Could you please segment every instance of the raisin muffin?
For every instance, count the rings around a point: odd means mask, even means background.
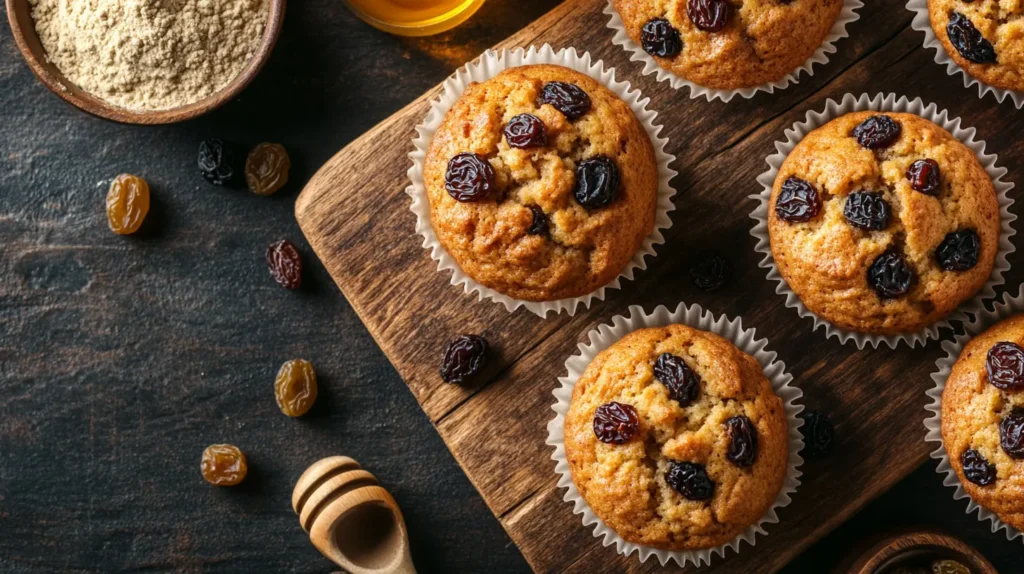
[[[665,327],[642,329],[629,334],[594,358],[576,384],[565,420],[564,441],[572,478],[579,492],[602,521],[629,542],[670,550],[696,550],[725,544],[757,522],[773,504],[784,482],[788,463],[788,423],[782,400],[776,395],[756,359],[715,334],[676,324]]]
[[[941,435],[949,460],[966,492],[975,502],[998,515],[1001,520],[1018,529],[1024,529],[1024,413],[1024,339],[1024,314],[1005,319],[974,338],[965,346],[951,370],[942,395],[941,410]]]
[[[736,89],[756,86],[779,80],[803,65],[823,43],[842,11],[843,0],[614,0],[614,6],[622,18],[627,34],[665,69],[680,77],[705,87],[719,89]]]
[[[425,160],[424,181],[431,208],[431,224],[437,237],[465,273],[483,285],[519,300],[548,301],[585,295],[613,280],[627,265],[654,227],[658,186],[657,166],[652,142],[628,105],[591,77],[558,65],[533,65],[508,69],[484,82],[471,84],[449,111],[433,137]]]
[[[1024,3],[1017,1],[977,0],[970,2],[966,0],[927,0],[931,26],[949,56],[970,75],[989,85],[999,88],[1018,91],[1024,90]]]
[[[768,225],[772,254],[782,277],[810,311],[843,329],[882,335],[916,332],[941,319],[980,290],[990,277],[996,257],[1001,226],[998,202],[991,180],[973,152],[941,127],[914,114],[865,112],[844,115],[809,133],[789,154],[779,170],[769,202]]]

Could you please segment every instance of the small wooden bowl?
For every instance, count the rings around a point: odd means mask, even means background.
[[[265,30],[260,44],[253,56],[236,78],[220,90],[192,104],[167,110],[151,111],[135,111],[117,107],[89,94],[72,83],[51,63],[47,61],[31,15],[31,8],[28,0],[6,0],[7,13],[14,40],[33,73],[53,92],[71,104],[89,113],[106,119],[124,123],[150,125],[176,123],[197,117],[219,107],[237,95],[254,79],[270,56],[281,30],[285,12],[286,0],[269,0],[269,9]]]
[[[988,560],[972,547],[957,539],[937,532],[925,530],[887,536],[873,545],[856,559],[849,567],[838,569],[837,572],[845,572],[849,574],[876,574],[886,569],[898,566],[901,560],[924,556],[936,559],[953,559],[967,566],[973,574],[999,574]]]

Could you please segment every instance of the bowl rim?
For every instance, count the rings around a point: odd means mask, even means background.
[[[234,79],[219,90],[195,102],[182,106],[165,110],[141,111],[118,107],[88,93],[69,80],[52,64],[36,56],[31,43],[40,44],[31,15],[29,0],[6,0],[8,19],[12,34],[19,51],[33,73],[50,91],[77,108],[92,115],[120,123],[140,125],[160,125],[180,122],[198,117],[220,107],[235,97],[253,81],[269,59],[282,29],[287,0],[268,0],[268,11],[267,20],[260,43],[253,55]],[[18,13],[27,14],[28,31],[19,18]]]

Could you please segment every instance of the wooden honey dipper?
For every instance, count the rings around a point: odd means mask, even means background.
[[[325,556],[352,574],[416,574],[410,553],[407,531],[403,516],[396,502],[371,473],[364,471],[355,460],[341,455],[322,459],[312,464],[299,478],[293,490],[292,501],[293,510],[299,515],[300,524],[309,535],[314,546]]]

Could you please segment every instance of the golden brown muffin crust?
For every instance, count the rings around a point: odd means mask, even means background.
[[[654,228],[658,185],[657,165],[651,140],[627,104],[589,76],[556,65],[535,65],[508,69],[484,82],[471,84],[449,111],[431,141],[424,168],[424,178],[431,209],[431,223],[436,235],[464,272],[478,282],[516,299],[545,301],[585,295],[610,282],[623,270]],[[464,203],[453,200],[444,187],[448,160],[463,151],[484,155],[496,171],[497,200]],[[603,208],[587,210],[574,199],[575,167],[579,161],[601,155],[613,158],[621,178],[616,201]],[[548,103],[538,106],[538,97],[545,83],[553,81],[573,83],[587,92],[593,104],[589,112],[572,122]],[[543,148],[511,149],[503,135],[504,126],[514,115],[530,112],[545,123],[548,142]],[[527,234],[533,218],[529,205],[539,206],[548,217],[551,237]]]
[[[788,156],[778,172],[769,205],[768,223],[772,254],[783,278],[809,310],[839,327],[867,333],[891,334],[917,331],[941,319],[974,294],[988,281],[994,265],[1000,232],[999,208],[992,182],[973,152],[941,127],[914,114],[865,112],[844,115],[809,133]],[[883,301],[867,282],[867,271],[876,258],[892,246],[901,250],[917,276],[908,295]],[[806,223],[789,223],[779,218],[774,209],[784,181],[793,175],[812,184],[823,199],[822,213]],[[857,191],[880,191],[892,209],[892,221],[885,231],[866,231],[850,226],[843,213],[847,194]],[[972,228],[982,241],[978,264],[967,272],[944,271],[935,260],[935,251],[948,233]],[[851,131],[872,115],[886,115],[898,121],[903,129],[900,138],[887,149],[875,151],[861,147]],[[905,171],[915,160],[933,158],[940,166],[941,184],[938,196],[930,196],[912,189]]]
[[[702,86],[718,89],[733,89],[755,86],[779,80],[805,63],[823,42],[841,13],[844,0],[793,0],[787,3],[776,0],[730,0],[733,10],[725,28],[718,32],[702,31],[694,25],[687,13],[687,0],[614,0],[614,6],[621,16],[628,34],[637,45],[641,45],[640,36],[644,24],[655,18],[666,18],[680,33],[683,43],[682,53],[670,58],[653,57],[662,67],[681,77]]]
[[[994,87],[1018,91],[1024,90],[1024,0],[976,0],[969,2],[962,0],[928,0],[929,15],[932,28],[949,56],[972,76]],[[958,12],[967,17],[984,38],[993,45],[997,62],[986,64],[973,62],[963,57],[950,41],[947,28],[952,12]]]
[[[565,449],[575,486],[597,515],[623,538],[630,542],[672,550],[710,548],[727,542],[758,521],[771,506],[783,484],[788,464],[788,424],[782,400],[776,395],[757,361],[718,335],[676,324],[658,328],[642,329],[629,334],[597,356],[576,383],[565,423]],[[686,409],[670,399],[668,389],[653,377],[653,364],[665,352],[681,357],[702,379],[699,397]],[[623,445],[602,443],[594,435],[593,420],[597,407],[613,400],[634,406],[640,422],[638,434]],[[688,501],[664,480],[670,461],[703,463],[716,489],[708,501]],[[745,414],[757,428],[758,452],[753,466],[741,469],[726,458],[730,442],[725,426],[728,417]]]

